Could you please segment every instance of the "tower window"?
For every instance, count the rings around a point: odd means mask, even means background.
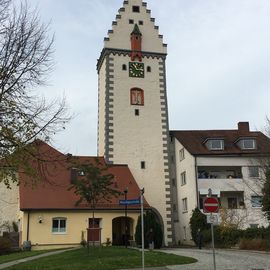
[[[143,21],[140,20],[139,23],[139,25],[143,25]]]
[[[151,67],[149,66],[147,66],[147,72],[151,72]]]
[[[122,70],[127,70],[127,65],[125,64],[122,65]]]
[[[145,169],[145,161],[141,161],[141,169]]]
[[[142,89],[136,88],[132,88],[130,91],[130,101],[131,105],[138,105],[143,106],[144,104],[144,91]]]
[[[138,13],[140,12],[140,7],[138,6],[132,6],[132,11]]]
[[[139,116],[139,109],[135,109],[135,116]]]
[[[134,20],[133,19],[129,19],[129,24],[134,24]]]

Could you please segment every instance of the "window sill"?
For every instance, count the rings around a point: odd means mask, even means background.
[[[68,233],[66,232],[52,232],[53,235],[66,235]]]
[[[188,210],[186,210],[182,212],[183,214],[188,213]]]

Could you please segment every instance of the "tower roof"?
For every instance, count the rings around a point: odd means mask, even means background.
[[[141,33],[139,28],[137,24],[135,24],[134,27],[133,32],[132,30],[131,34],[139,35],[142,35],[142,33]]]

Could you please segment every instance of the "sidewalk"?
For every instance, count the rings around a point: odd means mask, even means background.
[[[73,250],[74,248],[70,249],[60,250],[53,251],[46,253],[34,256],[21,259],[5,263],[1,264],[0,265],[0,269],[4,269],[21,263],[30,261],[45,257],[53,255],[60,254],[67,251]]]
[[[168,270],[170,269],[165,266],[161,266],[163,267],[155,267],[147,268],[146,266],[145,270]],[[131,269],[119,269],[122,270],[142,270],[142,268],[133,268]]]

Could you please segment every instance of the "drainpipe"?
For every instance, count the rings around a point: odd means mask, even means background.
[[[197,207],[199,207],[199,197],[198,182],[198,173],[197,162],[197,158],[195,155],[195,176],[196,192],[196,197],[197,197],[196,199],[197,203]]]
[[[25,240],[29,241],[29,230],[30,224],[29,226],[30,215],[30,211],[28,212],[27,223],[27,239]]]

